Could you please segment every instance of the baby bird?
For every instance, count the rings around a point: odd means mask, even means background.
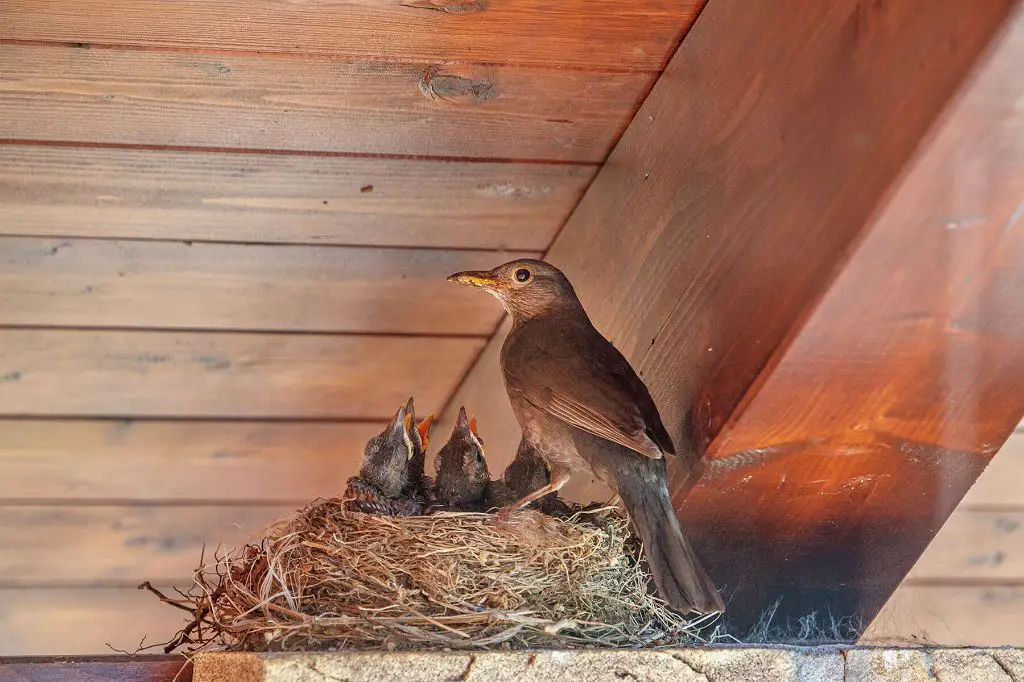
[[[402,406],[382,432],[368,440],[364,449],[363,462],[358,476],[349,479],[344,497],[346,508],[372,514],[396,516],[417,515],[422,511],[423,502],[403,495],[408,482],[409,462],[414,453],[414,442],[411,432],[412,415],[407,412],[407,406]]]
[[[413,447],[413,453],[408,464],[407,481],[404,492],[407,496],[425,498],[432,482],[425,474],[425,457],[429,442],[429,430],[434,418],[433,412],[418,422],[417,421],[412,397],[406,404],[406,411],[410,418],[410,423],[416,427],[409,429]]]
[[[462,407],[450,439],[439,451],[435,459],[436,474],[434,492],[437,503],[446,509],[458,511],[481,511],[485,491],[490,478],[486,464],[483,443],[476,430],[475,420],[468,419],[464,406]]]
[[[503,473],[503,481],[517,499],[524,497],[530,493],[547,485],[550,481],[549,471],[546,463],[536,452],[524,436],[520,442],[515,456]],[[557,492],[552,492],[535,501],[536,508],[542,512],[554,516],[570,516],[572,509],[558,497]]]

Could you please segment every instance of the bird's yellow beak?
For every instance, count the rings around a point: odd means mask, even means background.
[[[463,285],[472,286],[488,289],[493,289],[500,286],[500,280],[493,275],[490,271],[465,271],[456,273],[448,276],[447,281]]]

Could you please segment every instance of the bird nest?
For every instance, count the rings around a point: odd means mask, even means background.
[[[388,517],[347,510],[340,499],[318,500],[272,527],[261,542],[230,552],[196,569],[193,587],[170,598],[143,584],[165,602],[191,613],[191,620],[164,650],[229,649],[255,651],[568,647],[630,647],[693,644],[713,617],[687,618],[672,610],[653,593],[639,547],[625,519],[609,510],[581,511],[563,520],[527,508],[505,519],[491,514],[442,512],[426,516]]]

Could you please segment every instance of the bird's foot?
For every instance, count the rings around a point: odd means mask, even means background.
[[[494,512],[494,519],[500,522],[508,522],[514,514],[522,508],[516,504],[512,504],[510,505],[506,505],[499,508]]]

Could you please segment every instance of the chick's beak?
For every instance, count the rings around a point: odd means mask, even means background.
[[[419,424],[417,426],[424,452],[427,449],[429,441],[429,430],[435,416],[431,413]]]
[[[447,277],[447,281],[463,285],[472,286],[488,289],[496,288],[499,284],[499,279],[490,271],[463,271],[451,275]]]

